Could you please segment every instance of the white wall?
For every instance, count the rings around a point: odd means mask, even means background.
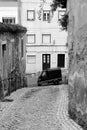
[[[9,2],[5,1],[0,1],[0,22],[2,22],[2,17],[15,17],[15,20],[17,24],[18,22],[18,6],[17,2],[13,2],[9,1],[11,2],[7,1]]]
[[[46,33],[51,33],[52,35],[52,44],[54,39],[56,41],[54,42],[58,45],[59,44],[64,45],[66,44],[66,40],[67,34],[65,31],[61,31],[60,27],[58,23],[58,10],[55,12],[53,17],[50,22],[49,24],[47,21],[40,20],[38,19],[38,15],[37,11],[38,12],[40,8],[39,5],[40,7],[40,3],[36,2],[38,3],[34,2],[36,3],[30,2],[32,3],[26,2],[21,4],[22,8],[21,12],[22,11],[21,13],[23,17],[21,17],[22,25],[26,26],[28,31],[27,33],[35,33],[37,36],[37,44],[41,44],[42,40],[41,34]],[[27,10],[35,10],[35,21],[27,21]],[[43,7],[44,10],[49,10],[51,9],[49,3],[47,4],[46,2],[46,6]]]

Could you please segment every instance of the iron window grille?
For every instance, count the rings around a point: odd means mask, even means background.
[[[43,13],[43,21],[50,21],[50,11],[48,10],[44,10]]]
[[[10,17],[2,17],[2,22],[6,24],[15,24],[15,18],[13,17],[14,18]]]

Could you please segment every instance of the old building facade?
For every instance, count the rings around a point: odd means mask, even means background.
[[[0,86],[0,94],[2,93],[1,89],[3,88],[3,89],[8,91],[9,89],[9,87],[11,87],[10,90],[11,91],[20,87],[23,86],[23,79],[25,76],[26,65],[25,54],[25,42],[23,40],[25,36],[26,30],[27,29],[18,25],[12,25],[10,24],[8,25],[0,23],[0,83],[2,82],[3,87]],[[9,83],[10,81],[10,85]],[[17,80],[19,81],[16,81]]]
[[[37,73],[37,72],[50,67],[60,67],[63,69],[67,69],[68,63],[68,53],[66,44],[67,42],[67,34],[66,32],[61,30],[60,28],[59,20],[62,14],[64,14],[66,10],[65,9],[61,10],[59,7],[56,12],[53,13],[50,6],[52,2],[51,0],[45,0],[47,1],[41,0],[20,0],[19,6],[20,10],[20,18],[21,24],[27,28],[27,34],[26,53],[26,73]]]

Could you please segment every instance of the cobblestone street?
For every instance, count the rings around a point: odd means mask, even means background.
[[[8,110],[8,111],[5,112],[0,120],[0,130],[83,130],[77,124],[68,117],[68,97],[67,86],[65,85],[61,85],[59,86],[49,86],[45,87],[38,89],[40,88],[31,89],[31,91],[30,92],[28,88],[28,91],[23,94],[18,100],[14,102]]]

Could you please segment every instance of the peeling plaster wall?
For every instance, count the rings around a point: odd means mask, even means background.
[[[70,103],[71,105],[74,104],[78,112],[79,110],[82,114],[87,113],[87,0],[68,0],[67,12],[69,13],[69,20],[68,31],[68,35],[69,53],[69,89],[70,87],[69,91]]]
[[[23,55],[22,57],[21,41],[22,35],[24,40],[25,35],[23,34],[18,34],[20,35],[16,34],[8,33],[3,33],[1,34],[0,35],[0,77],[3,81],[4,79],[4,89],[7,90],[8,90],[9,85],[8,82],[9,77],[14,78],[15,78],[15,79],[11,85],[10,91],[13,91],[15,89],[13,83],[14,83],[17,85],[16,88],[17,89],[24,86],[23,85],[23,84],[25,76],[26,63],[25,60],[26,56],[25,58],[25,42],[23,42]],[[4,56],[3,54],[2,45],[6,45],[6,50],[4,52]],[[18,82],[16,83],[14,82]],[[20,81],[17,81],[18,80]]]

